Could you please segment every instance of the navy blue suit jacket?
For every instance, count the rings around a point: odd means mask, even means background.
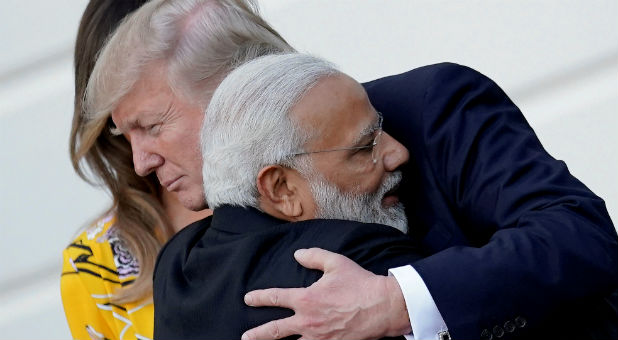
[[[618,256],[617,235],[602,200],[570,174],[564,162],[556,160],[547,153],[517,107],[494,82],[472,69],[454,64],[445,63],[418,68],[403,74],[384,78],[364,84],[372,103],[384,115],[384,129],[410,150],[410,163],[405,167],[402,200],[405,205],[412,235],[422,240],[423,247],[432,255],[413,264],[425,282],[453,337],[465,339],[518,336],[529,330],[545,329],[552,337],[559,334],[591,336],[598,328],[595,322],[606,317],[616,322],[616,311],[607,305],[591,307],[618,287]],[[573,326],[590,325],[576,332]],[[616,338],[616,325],[610,330]],[[600,307],[603,313],[592,312]],[[542,335],[532,331],[529,335]]]

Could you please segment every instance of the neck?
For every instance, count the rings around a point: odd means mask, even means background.
[[[212,210],[206,209],[199,211],[193,211],[186,208],[181,204],[174,193],[171,193],[164,189],[162,189],[161,197],[163,206],[174,231],[177,232],[192,223],[212,215]]]

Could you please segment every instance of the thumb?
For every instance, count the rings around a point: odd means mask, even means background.
[[[311,248],[309,249],[298,249],[294,254],[295,259],[304,267],[310,269],[314,269],[326,272],[336,268],[338,263],[347,259],[347,258],[341,255],[319,248]]]

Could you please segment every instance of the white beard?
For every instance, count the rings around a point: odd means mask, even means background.
[[[376,192],[370,193],[341,192],[337,187],[329,183],[321,176],[313,176],[309,181],[314,199],[317,206],[317,218],[328,219],[338,219],[356,221],[366,223],[374,223],[387,225],[395,228],[405,233],[407,232],[407,219],[405,214],[403,205],[399,202],[393,206],[386,208],[382,206],[382,200],[385,194],[401,182],[402,175],[400,171],[395,171],[387,176]]]

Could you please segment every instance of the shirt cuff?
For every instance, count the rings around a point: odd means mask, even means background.
[[[404,336],[409,340],[417,340],[440,339],[439,334],[448,330],[444,321],[430,293],[421,277],[411,265],[389,269],[389,276],[394,276],[402,290],[412,329],[412,333]]]

